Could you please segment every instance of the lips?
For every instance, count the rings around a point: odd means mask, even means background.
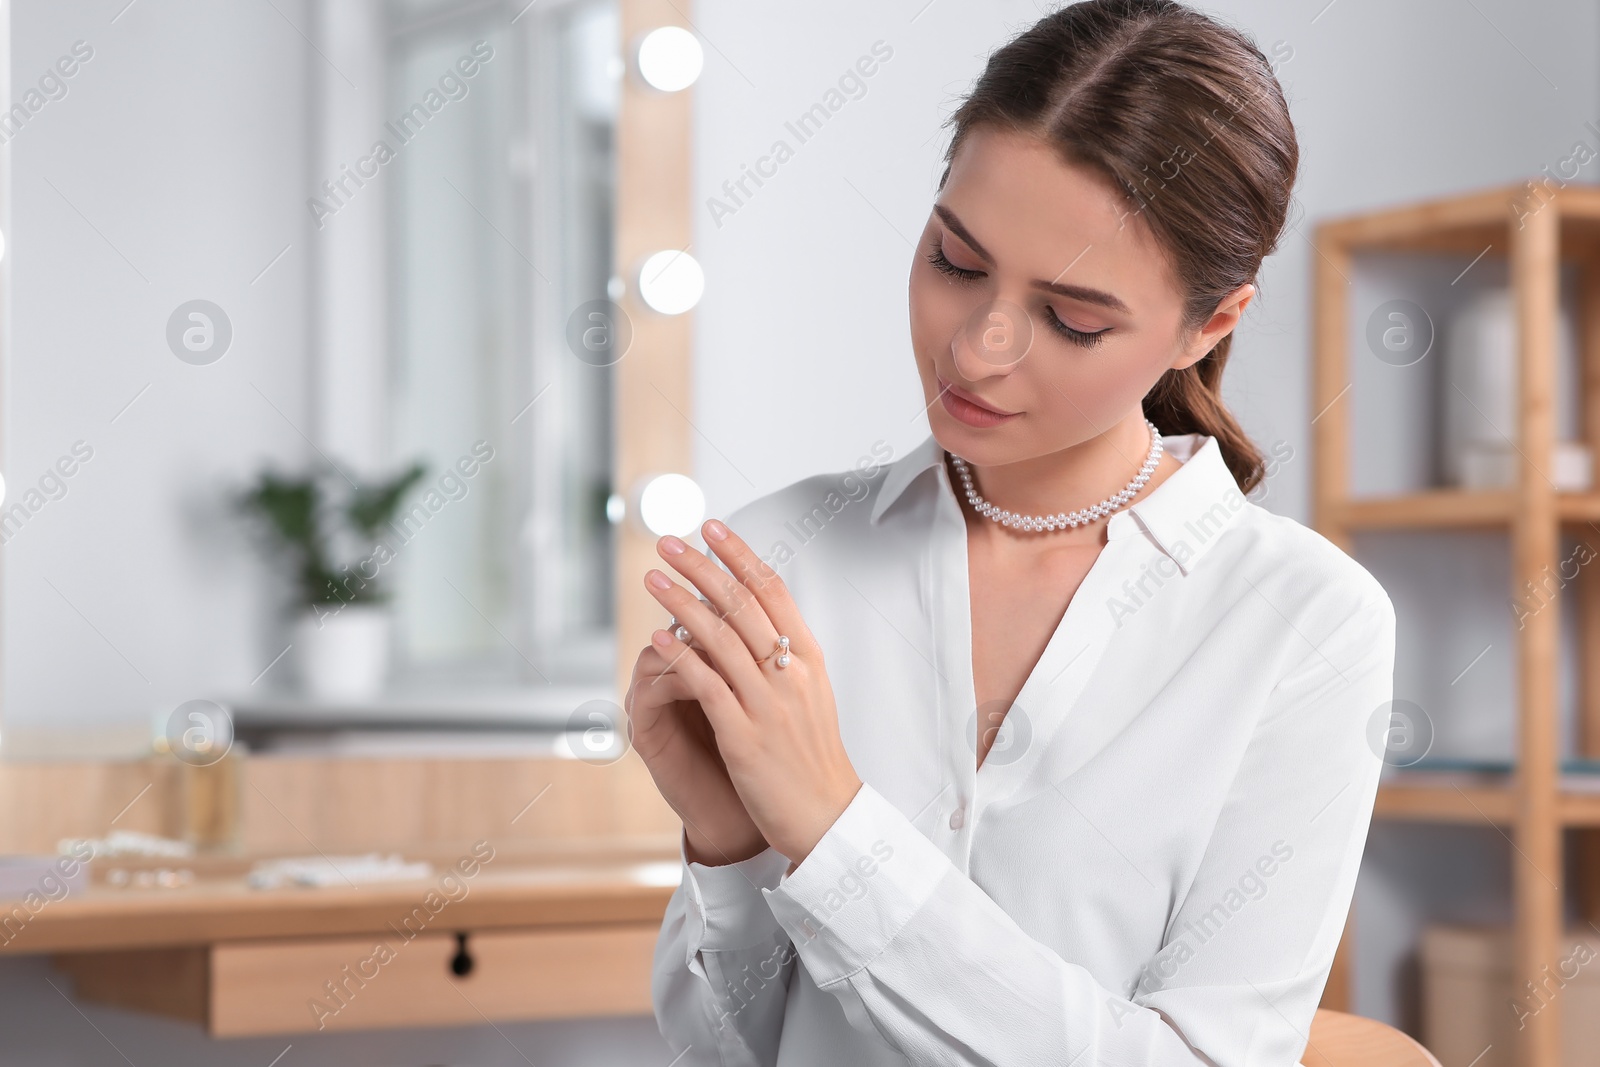
[[[992,428],[1017,417],[1019,413],[1000,412],[963,390],[959,390],[941,377],[935,375],[940,387],[938,400],[945,412],[956,421],[973,428]]]
[[[967,404],[997,416],[1007,417],[1016,413],[1000,409],[984,401],[975,395],[961,389],[944,379],[936,373],[936,379],[942,391],[963,401]]]

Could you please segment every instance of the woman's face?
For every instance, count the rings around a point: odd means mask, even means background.
[[[908,282],[912,344],[933,432],[941,446],[981,466],[1005,464],[1059,451],[1099,436],[1129,417],[1140,419],[1138,403],[1166,370],[1195,362],[1232,328],[1254,290],[1247,284],[1230,296],[1197,336],[1179,338],[1183,298],[1163,252],[1133,210],[1094,172],[1066,163],[1044,142],[1012,131],[983,126],[972,129],[959,148],[919,243]],[[1001,414],[989,416],[958,399],[963,395]]]

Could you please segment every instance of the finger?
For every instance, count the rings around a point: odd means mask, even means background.
[[[652,641],[674,665],[671,670],[682,678],[693,699],[698,702],[719,738],[740,738],[749,726],[749,721],[724,676],[694,655],[675,655],[685,647],[676,637],[664,630],[657,630],[652,635]]]
[[[670,670],[674,660],[666,658],[658,648],[653,644],[642,650],[639,660],[635,664],[634,682],[643,680],[647,686],[655,686],[666,677],[671,677]],[[704,647],[696,646],[691,636],[690,642],[685,642],[688,652],[680,652],[676,655],[693,654],[709,664],[709,656]]]
[[[661,707],[676,701],[694,699],[688,692],[683,676],[670,669],[671,663],[652,646],[647,648],[636,665],[633,684],[630,688],[634,701],[640,708]]]
[[[707,658],[704,644],[697,644],[697,640],[680,621],[675,620],[664,628],[671,632],[703,658]],[[681,626],[683,634],[677,633]],[[651,652],[655,651],[652,645]]]
[[[629,722],[639,734],[653,732],[666,721],[691,736],[708,749],[707,754],[718,767],[724,766],[710,723],[687,679],[678,673],[668,670],[644,684],[631,687],[628,705]],[[651,643],[642,653],[664,667],[669,661],[658,654],[655,646]]]
[[[756,600],[769,623],[775,628],[774,635],[781,634],[789,636],[791,649],[810,654],[820,653],[820,649],[804,620],[786,585],[776,571],[756,554],[745,541],[724,524],[712,519],[703,524],[702,533],[711,549]]]
[[[746,652],[753,658],[760,658],[774,647],[779,632],[748,588],[709,557],[675,536],[667,535],[659,539],[656,547],[660,557],[704,595],[719,615],[722,623],[731,627],[743,642]],[[690,627],[691,636],[700,634]]]
[[[730,626],[722,623],[711,607],[659,570],[653,569],[645,575],[645,587],[658,601],[700,639],[710,657],[710,666],[699,664],[711,673],[718,674],[742,703],[749,704],[764,691],[765,684],[758,664],[743,641]],[[687,648],[675,635],[669,645],[655,644],[664,651],[670,649],[669,660]],[[690,677],[691,656],[685,656],[674,664],[673,670],[683,669]]]

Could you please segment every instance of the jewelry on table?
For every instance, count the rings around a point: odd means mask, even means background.
[[[962,482],[966,499],[977,512],[1002,525],[1029,531],[1041,531],[1077,527],[1116,511],[1133,498],[1146,483],[1158,464],[1163,447],[1160,431],[1150,420],[1145,419],[1152,441],[1149,452],[1137,475],[1121,491],[1090,507],[1072,512],[1043,516],[1021,515],[1000,508],[982,498],[975,489],[971,472],[963,459],[951,452],[952,461]]]

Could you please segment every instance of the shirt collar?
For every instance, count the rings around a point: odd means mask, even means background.
[[[1106,530],[1109,541],[1130,533],[1134,521],[1169,558],[1187,575],[1247,501],[1223,458],[1215,437],[1198,433],[1162,436],[1165,449],[1184,462],[1182,466],[1143,498],[1112,514]],[[869,522],[877,524],[887,509],[926,471],[939,468],[938,485],[955,499],[943,462],[944,451],[931,432],[920,444],[889,466],[873,504]]]

